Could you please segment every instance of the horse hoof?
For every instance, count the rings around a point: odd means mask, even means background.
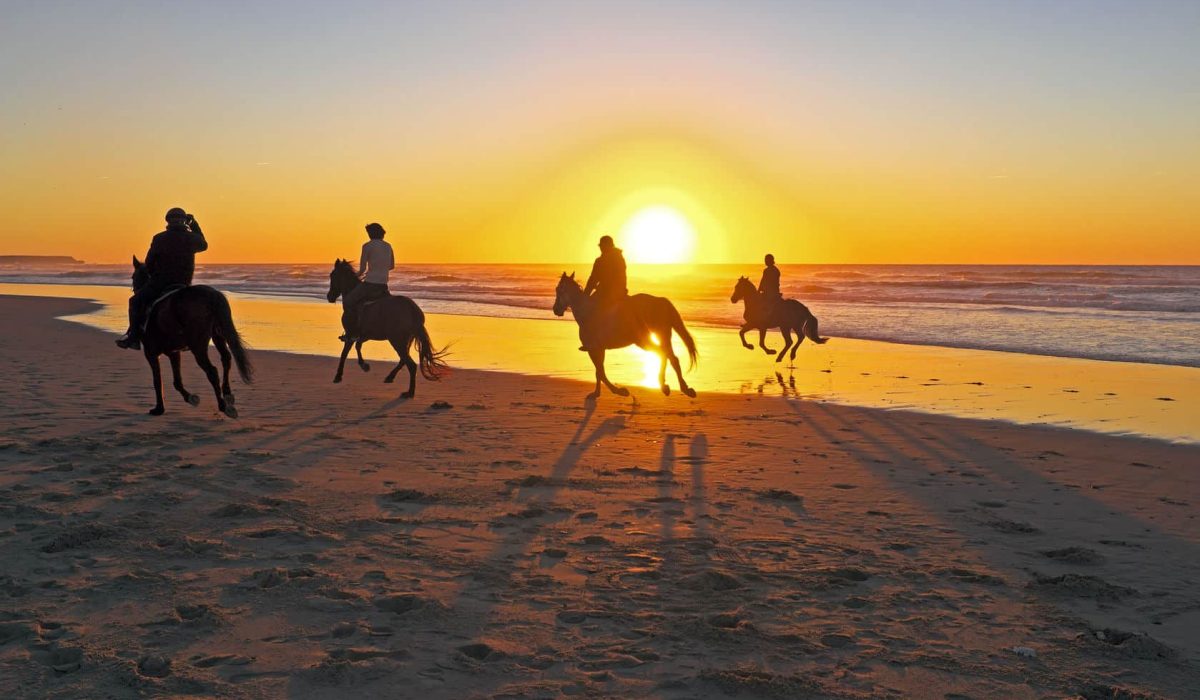
[[[619,396],[626,397],[630,395],[629,389],[622,387],[618,387],[614,392]]]
[[[154,416],[159,416],[165,414],[165,408],[156,406],[148,411],[148,414]]]
[[[689,397],[692,398],[696,398],[697,394],[695,390],[691,387],[683,388],[683,392]]]
[[[392,377],[386,377],[384,381],[385,384],[390,384],[394,382],[394,378]]]
[[[671,394],[671,390],[669,386],[665,384],[663,385],[662,385],[661,389],[664,395],[668,396]]]
[[[226,405],[222,411],[227,417],[235,419],[238,418],[238,411],[234,406],[230,405]]]
[[[415,391],[404,391],[400,396],[405,399],[412,399],[415,395]]]
[[[743,347],[751,351],[755,349],[753,345],[749,345],[747,344],[743,346]]]
[[[342,377],[339,375],[333,379],[333,383],[337,384],[342,382]]]
[[[363,372],[369,372],[370,370],[370,365],[367,363],[360,363],[359,365]]]
[[[200,398],[198,394],[191,394],[186,397],[186,402],[192,406],[197,406],[200,402]]]
[[[594,392],[589,394],[585,397],[585,401],[592,402],[596,401],[599,397],[599,392]]]

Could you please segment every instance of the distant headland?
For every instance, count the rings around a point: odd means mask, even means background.
[[[84,264],[84,261],[79,260],[70,256],[54,255],[0,255],[0,265],[9,264],[64,264],[75,265]]]

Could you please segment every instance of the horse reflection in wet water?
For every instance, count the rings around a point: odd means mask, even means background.
[[[621,303],[630,305],[630,315],[637,321],[633,323],[615,323],[605,332],[595,333],[597,337],[589,342],[588,352],[595,368],[596,385],[589,398],[593,399],[599,396],[602,384],[617,395],[626,396],[630,394],[626,388],[614,385],[607,377],[604,366],[605,351],[634,345],[660,356],[658,379],[663,394],[669,395],[671,390],[666,381],[666,366],[669,361],[675,372],[681,391],[689,397],[696,397],[696,392],[684,380],[679,360],[672,347],[672,332],[678,333],[688,352],[689,367],[694,366],[698,358],[698,352],[693,338],[686,328],[678,311],[668,299],[644,294],[627,296]],[[599,313],[598,302],[584,293],[574,274],[568,275],[564,272],[558,282],[553,312],[560,317],[570,308],[577,323],[582,326]]]

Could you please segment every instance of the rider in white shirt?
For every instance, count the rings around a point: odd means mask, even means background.
[[[364,303],[389,295],[388,284],[389,271],[394,268],[394,254],[391,246],[383,240],[385,231],[379,223],[371,223],[365,227],[370,240],[363,245],[358,273],[362,282],[344,297],[342,320],[346,333],[340,340],[355,339],[361,336],[358,326],[359,313]]]

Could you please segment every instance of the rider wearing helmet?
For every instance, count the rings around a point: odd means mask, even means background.
[[[144,260],[144,266],[150,280],[133,294],[129,302],[130,329],[116,342],[119,347],[130,349],[140,349],[140,340],[147,321],[146,315],[154,302],[171,287],[191,285],[195,269],[195,254],[207,250],[208,245],[197,221],[182,208],[175,207],[167,211],[165,217],[167,225],[165,230],[155,235]]]

